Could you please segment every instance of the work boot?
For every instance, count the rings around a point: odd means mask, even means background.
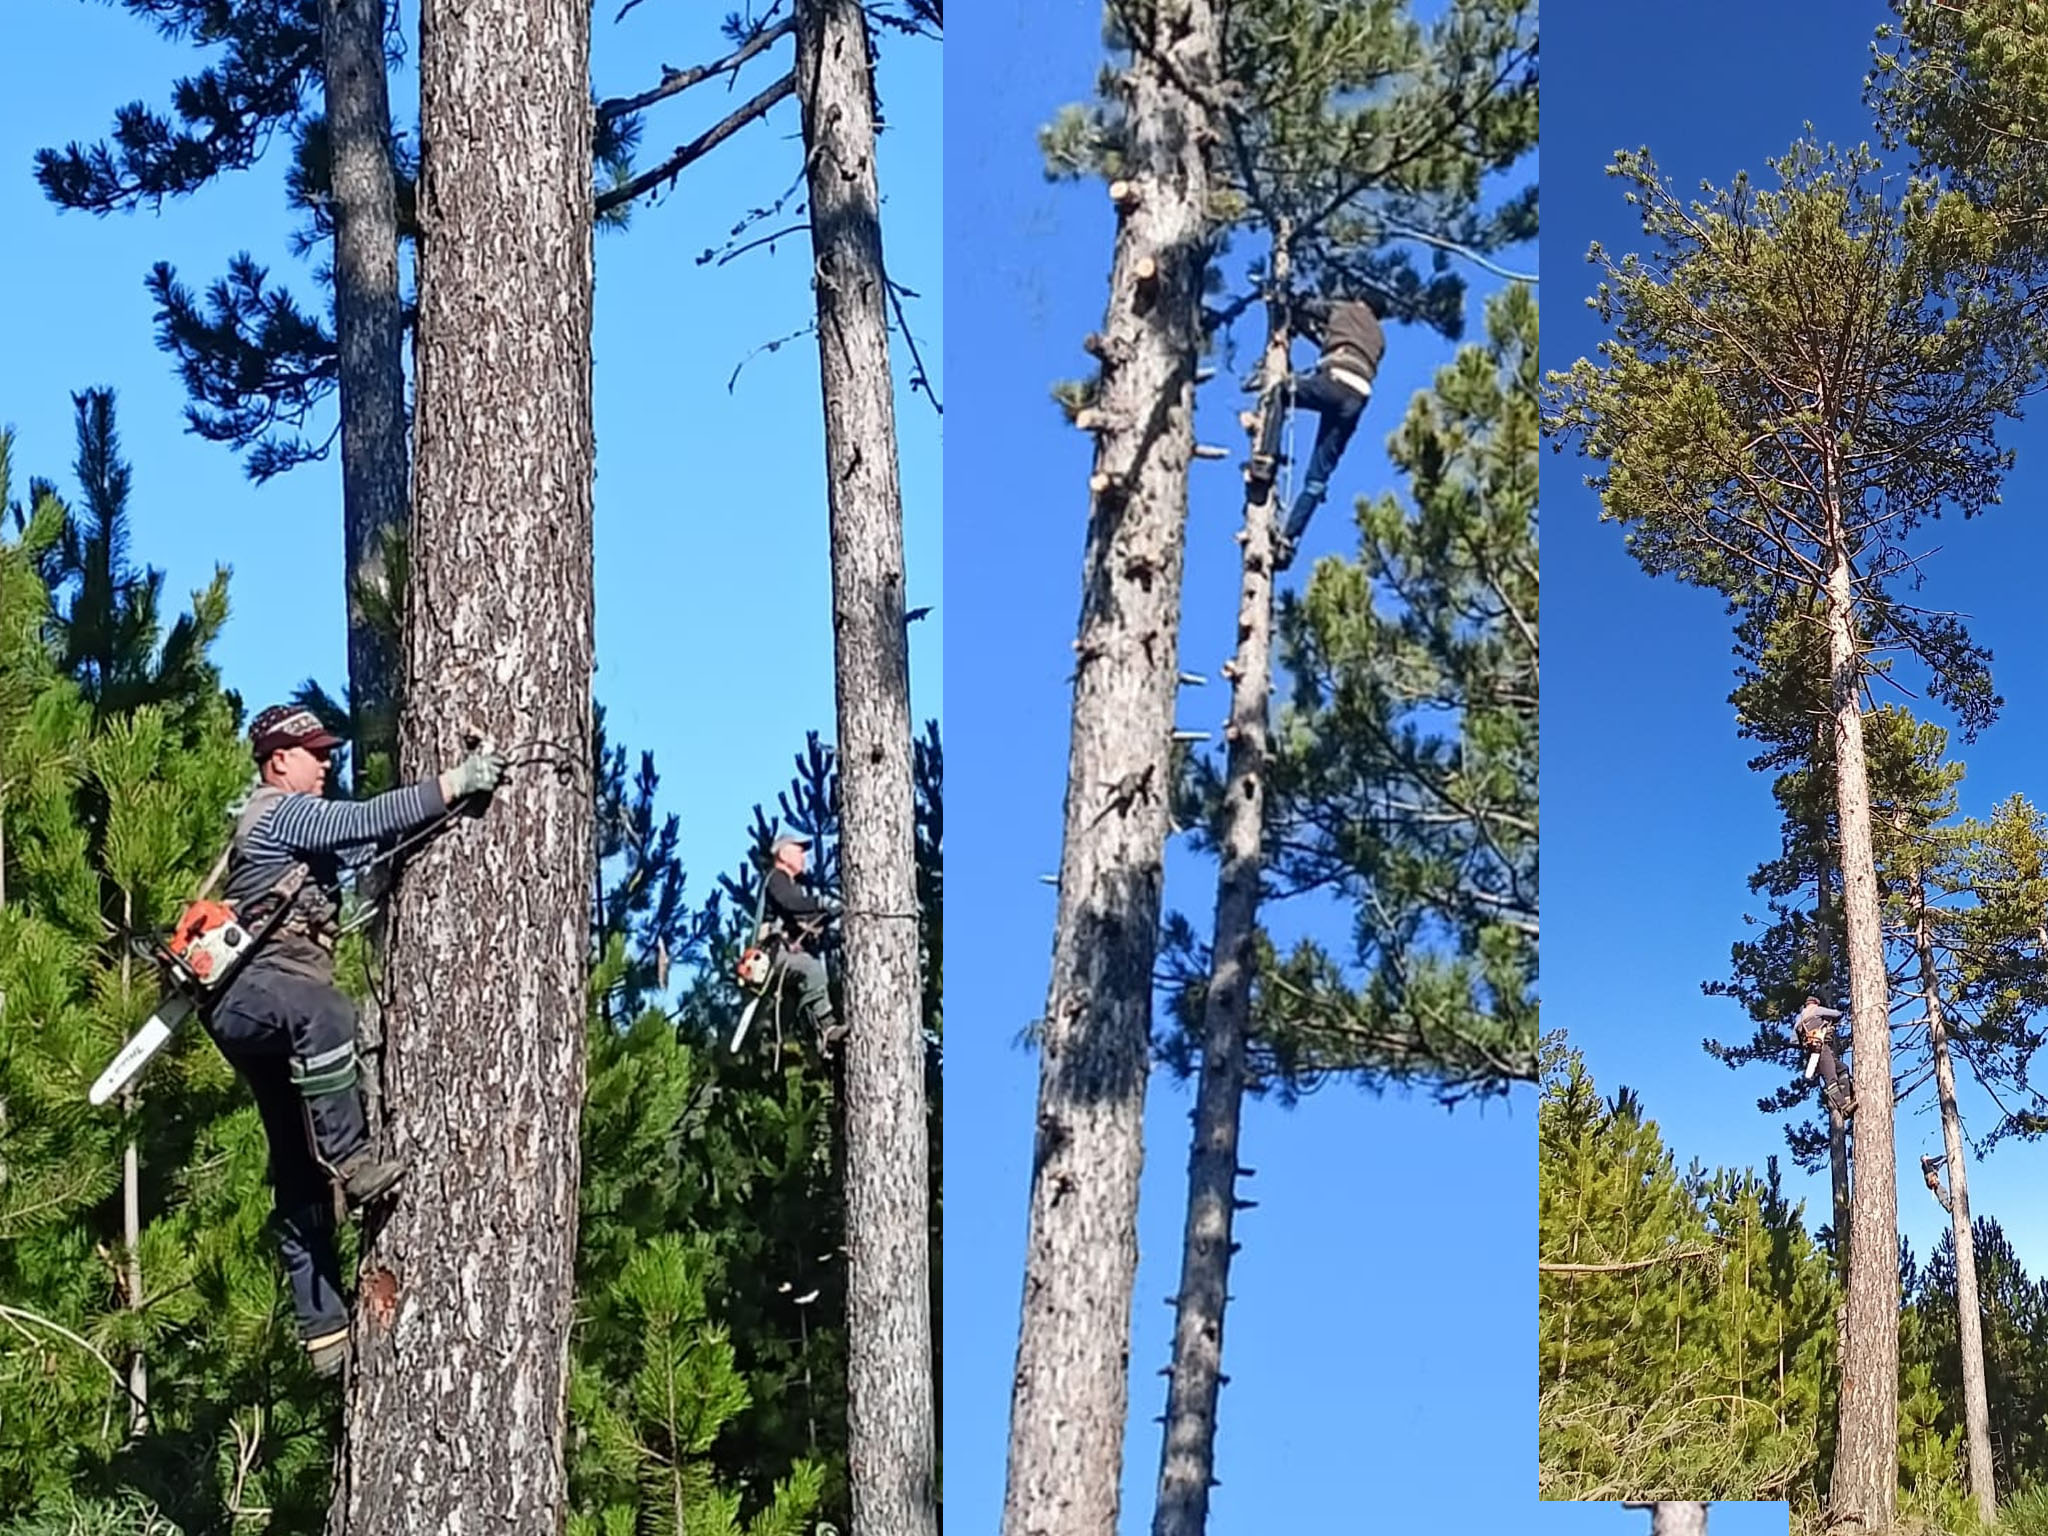
[[[344,1162],[338,1171],[343,1192],[351,1211],[359,1211],[389,1192],[404,1176],[406,1170],[403,1164],[394,1160],[379,1160],[366,1148]]]
[[[819,1042],[819,1052],[822,1059],[830,1060],[834,1057],[838,1043],[847,1035],[848,1028],[844,1023],[829,1017],[818,1030]]]
[[[1845,1120],[1853,1116],[1855,1108],[1853,1092],[1845,1085],[1838,1084],[1829,1090],[1828,1097],[1829,1101],[1841,1114]]]

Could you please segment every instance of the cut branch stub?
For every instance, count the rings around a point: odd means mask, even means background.
[[[1120,211],[1127,212],[1136,207],[1141,199],[1136,183],[1120,179],[1109,183],[1109,195],[1112,202]]]

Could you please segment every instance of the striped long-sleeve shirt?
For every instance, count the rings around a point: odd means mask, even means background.
[[[238,832],[222,897],[247,920],[260,922],[265,915],[260,899],[298,862],[307,865],[308,875],[292,905],[294,909],[248,961],[247,971],[277,966],[328,981],[332,975],[332,955],[314,936],[331,925],[339,907],[342,873],[373,855],[378,848],[439,817],[446,808],[436,776],[364,801],[332,800],[304,793],[273,794],[269,806],[256,808],[253,820]]]

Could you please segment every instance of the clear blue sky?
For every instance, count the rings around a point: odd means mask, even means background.
[[[1530,1529],[1534,1536],[1633,1536],[1649,1536],[1652,1518],[1650,1511],[1627,1508],[1618,1503],[1540,1503]],[[1789,1508],[1786,1502],[1744,1502],[1718,1501],[1709,1504],[1708,1536],[1784,1536],[1789,1527]]]
[[[962,907],[951,932],[946,1357],[947,1496],[961,1530],[992,1531],[999,1520],[1021,1285],[1037,1063],[1016,1039],[1044,1004],[1055,899],[1039,876],[1057,869],[1090,445],[1050,403],[1049,384],[1089,371],[1079,341],[1100,324],[1114,228],[1101,183],[1047,184],[1033,135],[1059,106],[1089,93],[1100,61],[1100,0],[988,0],[953,23],[947,132],[947,253],[959,307],[952,317],[953,437],[949,458],[953,674],[973,680],[952,703],[953,892]],[[1245,1117],[1242,1162],[1256,1169],[1232,1275],[1211,1536],[1357,1527],[1366,1507],[1375,1526],[1489,1530],[1531,1500],[1534,1406],[1527,1367],[1533,1335],[1533,1100],[1446,1115],[1431,1105],[1329,1087],[1292,1114],[1254,1103]],[[1123,1531],[1150,1529],[1171,1314],[1163,1299],[1176,1289],[1191,1094],[1159,1074],[1149,1094]],[[1202,392],[1202,437],[1232,448],[1232,459],[1195,466],[1182,663],[1212,683],[1184,693],[1183,724],[1214,731],[1228,707],[1215,670],[1233,647],[1243,401],[1226,373]],[[1393,486],[1383,444],[1412,396],[1454,350],[1438,337],[1395,326],[1377,395],[1307,540],[1294,580],[1321,554],[1350,547],[1352,499]],[[1208,932],[1214,869],[1177,844],[1170,853],[1167,899]]]
[[[1547,1025],[1568,1027],[1605,1092],[1634,1085],[1684,1162],[1758,1167],[1783,1145],[1779,1123],[1754,1107],[1783,1080],[1766,1064],[1731,1071],[1701,1051],[1703,1038],[1748,1039],[1751,1027],[1736,1003],[1702,996],[1700,982],[1723,976],[1745,912],[1762,913],[1745,880],[1780,841],[1768,776],[1744,768],[1752,745],[1735,737],[1729,626],[1712,594],[1643,576],[1581,482],[1585,462],[1564,454],[1543,462],[1548,535],[1542,569],[1549,626],[1543,717]],[[1547,163],[1544,252],[1551,299],[1544,338],[1545,365],[1560,369],[1598,344],[1597,319],[1579,303],[1594,281],[1583,255],[1595,237],[1616,253],[1637,248],[1641,234],[1603,168],[1616,148],[1648,145],[1682,194],[1746,168],[1766,182],[1765,157],[1782,154],[1810,118],[1821,136],[1852,145],[1873,136],[1859,96],[1873,30],[1888,15],[1883,3],[1685,3],[1651,8],[1588,0],[1552,38],[1543,131]],[[2039,514],[2044,437],[2037,423],[2007,433],[2019,457],[2002,505],[1967,525],[1949,518],[1924,530],[1919,546],[1933,549],[1924,604],[1966,611],[1974,634],[1991,647],[2005,713],[1973,748],[1951,741],[1969,765],[1962,807],[1978,815],[2012,792],[2040,793],[2048,643],[2040,624],[2039,576],[2048,542]],[[2010,1142],[1969,1172],[1974,1210],[1998,1218],[2037,1277],[2048,1265],[2048,1228],[2038,1196],[2042,1149]],[[1923,1259],[1947,1219],[1919,1181],[1917,1157],[1942,1149],[1930,1092],[1923,1090],[1898,1121],[1901,1227]],[[1825,1179],[1800,1176],[1786,1163],[1789,1188],[1806,1199],[1810,1226],[1828,1219]],[[1985,1102],[1965,1087],[1963,1113],[1985,1123]]]
[[[797,107],[791,99],[693,166],[658,206],[637,206],[631,231],[599,236],[595,328],[597,690],[615,742],[656,752],[663,811],[682,815],[682,857],[700,895],[742,856],[750,805],[782,789],[807,729],[835,735],[823,439],[815,341],[808,336],[751,360],[729,394],[726,381],[751,350],[803,327],[811,311],[809,236],[800,234],[721,266],[695,264],[748,210],[777,198],[798,174]],[[231,565],[233,615],[215,655],[253,710],[312,675],[337,692],[346,679],[338,458],[253,487],[233,454],[184,430],[185,395],[168,357],[156,349],[144,274],[161,258],[201,292],[243,248],[317,305],[310,264],[292,258],[282,188],[290,146],[279,140],[264,161],[154,215],[59,215],[31,178],[37,147],[104,138],[121,103],[166,104],[172,79],[202,68],[201,54],[111,4],[37,5],[10,30],[11,88],[0,96],[0,358],[0,423],[16,427],[17,495],[33,473],[70,487],[75,442],[70,392],[103,385],[118,389],[118,421],[133,469],[133,559],[167,570],[166,598],[181,604],[220,561]],[[923,296],[908,311],[944,401],[940,210],[941,50],[937,44],[890,37],[880,80],[890,125],[880,151],[887,256],[894,276]],[[910,605],[936,607],[911,633],[917,721],[941,712],[940,422],[927,401],[898,393]],[[724,55],[714,10],[648,0],[615,24],[616,4],[594,15],[595,87],[606,96],[645,89],[668,63],[680,68]],[[742,74],[737,93],[710,81],[646,113],[642,164],[658,160],[789,67],[788,40]],[[394,86],[394,113],[415,122],[418,89],[409,69]],[[404,0],[406,37],[416,40],[416,0]]]

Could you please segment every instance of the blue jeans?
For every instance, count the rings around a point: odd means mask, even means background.
[[[1328,482],[1350,441],[1369,398],[1319,370],[1290,378],[1295,407],[1317,411],[1319,420],[1316,438],[1305,472],[1303,485],[1290,511],[1282,535],[1291,543],[1297,543],[1327,492]]]

